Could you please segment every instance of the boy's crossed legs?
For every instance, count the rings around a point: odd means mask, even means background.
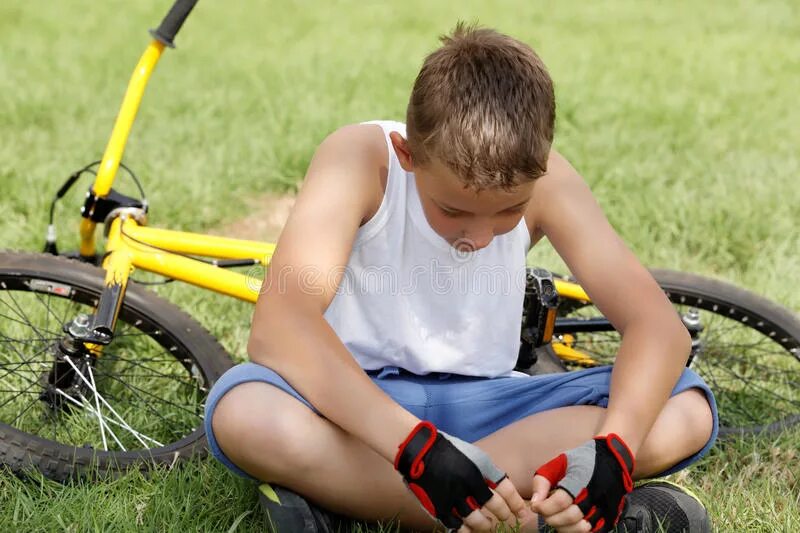
[[[386,520],[397,517],[406,528],[432,529],[435,523],[405,486],[393,466],[360,441],[310,409],[307,403],[285,392],[286,383],[278,384],[272,371],[256,365],[246,364],[235,368],[222,378],[209,398],[206,421],[212,451],[225,463],[219,448],[230,461],[255,477],[287,487],[330,510],[363,520]],[[477,440],[473,427],[448,427],[447,420],[439,420],[445,408],[457,415],[461,409],[473,412],[472,418],[480,418],[474,407],[482,403],[479,380],[457,377],[446,379],[414,376],[411,381],[424,383],[425,387],[406,388],[407,381],[398,376],[390,376],[376,383],[416,415],[433,421],[441,429],[466,440],[474,440],[509,477],[525,499],[531,498],[533,470],[554,456],[591,438],[601,424],[605,411],[602,407],[587,405],[553,408],[525,416],[511,423],[491,411],[498,406],[486,402],[484,432],[491,419],[495,425],[508,424]],[[700,388],[690,387],[670,398],[637,455],[635,478],[648,477],[665,471],[701,449],[707,450],[716,425],[707,397]],[[528,386],[519,380],[544,379],[556,383],[556,389],[581,394],[597,394],[596,381],[608,378],[598,369],[589,372],[537,377],[508,378],[498,390],[485,392],[487,399],[501,395],[500,402],[510,403],[531,401],[525,394],[515,394],[514,389]],[[544,386],[545,404],[553,400],[554,390]],[[264,379],[253,375],[253,371],[270,376]],[[447,404],[448,395],[457,405]],[[460,395],[471,401],[458,401]]]

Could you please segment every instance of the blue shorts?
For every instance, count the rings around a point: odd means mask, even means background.
[[[607,407],[609,396],[611,366],[604,366],[579,371],[533,376],[519,376],[491,378],[435,373],[421,376],[393,367],[366,372],[381,389],[407,410],[421,419],[428,420],[444,431],[469,442],[474,442],[518,420],[539,412],[567,406],[588,405]],[[213,434],[211,423],[213,412],[219,400],[232,388],[243,383],[256,381],[272,384],[296,398],[318,414],[320,413],[276,372],[264,366],[252,363],[243,363],[229,370],[216,382],[209,394],[205,408],[205,429],[212,454],[233,472],[248,478],[253,478],[237,467],[223,454]],[[661,474],[666,475],[684,468],[706,454],[713,444],[718,434],[717,408],[712,392],[702,379],[690,369],[685,369],[672,392],[672,396],[692,388],[697,388],[705,393],[713,413],[713,429],[710,439],[702,449]]]

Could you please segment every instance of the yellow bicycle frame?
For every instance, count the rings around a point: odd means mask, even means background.
[[[274,244],[145,227],[138,222],[136,217],[124,212],[109,220],[108,236],[103,263],[106,291],[101,295],[96,314],[105,316],[105,331],[111,335],[123,299],[130,273],[137,268],[250,302],[255,302],[261,289],[262,281],[251,276],[227,270],[189,256],[198,256],[225,259],[250,259],[266,268],[275,250]],[[91,190],[101,199],[110,192],[124,153],[124,149],[149,79],[165,47],[161,41],[153,40],[142,55],[132,75]],[[97,223],[85,216],[80,225],[80,255],[90,258],[96,254],[95,232]],[[553,339],[552,346],[561,359],[585,365],[595,364],[592,358],[572,348],[570,342]],[[554,279],[556,290],[561,297],[589,302],[589,297],[579,285],[562,279]]]
[[[139,268],[254,303],[260,291],[262,280],[217,267],[212,264],[189,257],[193,255],[225,259],[250,259],[257,264],[268,265],[274,250],[274,244],[143,227],[136,221],[142,218],[123,211],[105,222],[109,225],[103,267],[106,272],[105,285],[95,312],[95,326],[92,339],[101,343],[112,335],[130,275],[134,268]],[[98,198],[106,197],[111,190],[132,127],[148,81],[165,47],[163,43],[155,39],[150,43],[138,62],[129,82],[124,98],[92,187],[93,194]],[[86,212],[80,226],[80,256],[93,257],[96,253],[95,233],[96,224]]]
[[[185,254],[227,259],[253,259],[266,266],[274,251],[274,244],[143,227],[132,218],[124,215],[111,221],[103,266],[107,273],[105,285],[126,285],[129,273],[136,267],[244,300],[254,302],[260,289],[261,281],[250,279],[245,275],[221,269],[177,254]],[[165,47],[161,41],[152,40],[134,69],[118,115],[102,159],[92,189],[96,196],[103,197],[111,190],[132,127],[148,81]],[[96,223],[85,217],[80,226],[80,255],[88,257],[96,253],[95,235]]]
[[[164,44],[157,40],[153,40],[142,55],[132,75],[108,143],[102,158],[93,186],[93,190],[96,196],[103,197],[109,193],[121,161],[125,146],[143,96],[146,85],[164,49]],[[86,257],[94,256],[96,248],[95,241],[95,233],[96,223],[84,217],[80,227],[80,255]]]
[[[140,226],[135,219],[123,216],[112,221],[106,248],[107,254],[103,264],[107,274],[106,285],[125,284],[132,268],[138,268],[243,300],[255,303],[261,288],[262,281],[251,276],[227,270],[186,256],[194,255],[224,259],[253,259],[262,265],[268,265],[275,248],[275,244],[152,228]]]

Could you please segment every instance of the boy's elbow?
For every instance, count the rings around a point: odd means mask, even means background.
[[[688,330],[681,320],[678,317],[677,320],[671,321],[672,326],[670,329],[670,337],[672,349],[676,353],[676,357],[680,357],[684,362],[688,361],[689,355],[691,351],[692,339]]]
[[[655,341],[661,346],[661,353],[669,355],[670,359],[681,360],[684,365],[688,360],[692,344],[692,339],[687,328],[677,314],[673,312],[668,314],[660,313],[647,316],[640,316],[634,327],[643,334]]]
[[[261,304],[255,314],[252,322],[251,329],[246,348],[250,361],[267,366],[269,366],[270,354],[275,352],[274,342],[282,329],[279,323],[282,315],[275,310],[273,305],[267,304]]]
[[[268,359],[267,355],[268,351],[266,346],[265,339],[254,330],[250,334],[247,344],[246,350],[250,361],[267,366]]]
[[[295,353],[297,347],[293,339],[293,332],[307,328],[310,322],[308,318],[314,316],[319,312],[301,302],[276,295],[268,302],[259,302],[251,325],[251,329],[246,348],[250,361],[270,367],[275,363],[276,359],[287,353]]]

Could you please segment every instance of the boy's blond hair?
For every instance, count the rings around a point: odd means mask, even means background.
[[[435,158],[443,163],[467,186],[476,190],[501,188],[505,190],[541,176],[545,171],[553,135],[555,115],[555,101],[552,81],[541,60],[528,45],[494,30],[459,22],[451,35],[440,37],[443,45],[427,57],[416,79],[407,109],[407,134],[409,147],[414,163],[423,165]]]

